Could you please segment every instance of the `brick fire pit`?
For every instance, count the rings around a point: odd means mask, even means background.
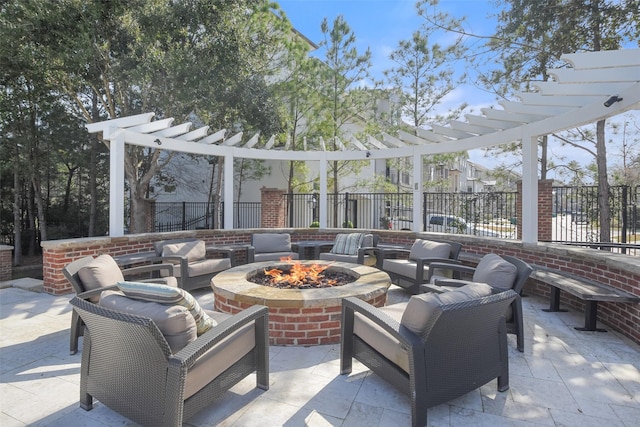
[[[388,288],[391,284],[389,276],[376,268],[348,263],[313,260],[300,262],[304,264],[331,264],[328,271],[341,271],[351,275],[356,279],[351,283],[336,287],[301,289],[279,289],[250,282],[247,278],[264,269],[288,265],[283,262],[262,262],[237,266],[216,275],[211,282],[215,298],[215,309],[219,311],[234,314],[255,304],[269,306],[269,329],[270,343],[274,345],[299,345],[303,346],[340,343],[341,300],[346,297],[357,297],[377,307],[383,306],[386,300]]]

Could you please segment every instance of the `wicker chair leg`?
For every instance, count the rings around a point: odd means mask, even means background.
[[[70,332],[70,355],[75,355],[78,351],[78,341],[82,331],[83,326],[82,322],[74,308],[72,312],[72,318]]]

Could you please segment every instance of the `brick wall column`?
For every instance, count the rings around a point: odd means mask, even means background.
[[[261,228],[285,228],[286,220],[285,190],[280,189],[261,187]]]
[[[552,240],[552,224],[553,202],[553,180],[538,180],[538,240],[543,241],[548,241]],[[522,181],[518,181],[517,186],[517,238],[522,239]]]
[[[4,281],[11,280],[12,276],[12,254],[13,246],[5,245],[0,245],[0,281]]]

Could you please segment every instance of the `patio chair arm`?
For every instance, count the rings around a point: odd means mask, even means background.
[[[454,274],[465,273],[471,275],[475,272],[475,268],[463,265],[462,265],[460,260],[452,260],[441,260],[430,264],[430,268],[428,274],[428,281],[431,281],[435,269],[447,270],[451,270]]]
[[[377,257],[377,252],[378,254],[377,248],[372,246],[373,247],[360,247],[358,250],[357,255],[358,255],[357,259],[357,263],[360,264],[364,264],[364,256],[368,254],[369,255],[373,255]]]
[[[165,271],[167,276],[173,276],[173,270],[174,266],[170,263],[163,263],[159,264],[150,264],[144,265],[123,269],[121,270],[124,277],[146,273],[149,273]]]
[[[254,321],[256,322],[256,346],[263,347],[268,351],[268,307],[259,305],[256,305],[244,310],[221,322],[176,353],[169,358],[169,363],[173,365],[178,365],[188,369],[206,352],[224,339],[244,326]]]
[[[421,337],[412,332],[385,313],[377,308],[358,298],[352,297],[347,297],[342,300],[343,319],[343,323],[350,326],[352,330],[342,330],[344,340],[345,334],[353,334],[353,314],[357,312],[363,315],[399,341],[408,348],[420,347],[424,347],[424,342]],[[351,319],[344,323],[345,316]]]

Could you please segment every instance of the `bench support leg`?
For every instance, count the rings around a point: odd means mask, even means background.
[[[600,329],[596,327],[597,319],[597,313],[598,301],[585,301],[585,323],[584,327],[575,327],[576,330],[583,331],[589,331],[606,332],[606,329]]]
[[[550,284],[550,305],[549,309],[543,309],[543,311],[550,312],[565,312],[568,310],[560,309],[560,289]]]

